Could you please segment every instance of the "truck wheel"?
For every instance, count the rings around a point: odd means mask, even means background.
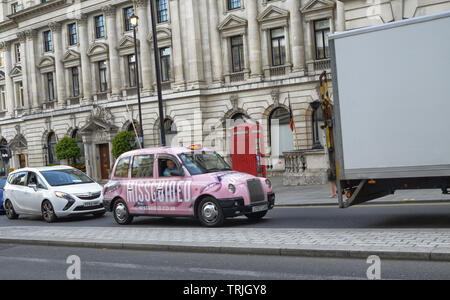
[[[198,207],[197,215],[199,220],[203,226],[210,227],[218,227],[222,225],[224,221],[224,215],[222,209],[219,204],[217,200],[211,197],[207,197],[201,201]]]
[[[126,204],[124,200],[119,200],[114,203],[113,212],[115,221],[120,225],[127,225],[131,224],[134,218],[132,215],[130,215],[129,211]]]
[[[10,200],[7,200],[5,203],[5,213],[8,219],[11,220],[15,220],[19,218],[19,217],[18,213],[17,215],[12,204]]]
[[[44,219],[47,223],[51,223],[55,222],[57,218],[52,205],[50,201],[44,201],[42,205],[41,212],[42,210],[42,215]]]
[[[263,218],[267,215],[268,211],[265,211],[256,213],[248,214],[245,215],[248,219],[253,220],[259,220]]]

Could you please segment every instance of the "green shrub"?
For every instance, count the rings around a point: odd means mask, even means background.
[[[56,156],[58,160],[62,160],[67,159],[67,160],[79,158],[81,155],[81,151],[77,143],[76,139],[68,137],[65,137],[60,140],[56,146]]]
[[[128,152],[129,151],[134,150],[134,146],[132,142],[135,138],[133,133],[132,132],[124,131],[115,136],[112,142],[112,153],[115,159],[116,158],[117,158],[124,153]]]

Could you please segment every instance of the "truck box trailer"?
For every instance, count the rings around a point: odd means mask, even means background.
[[[442,13],[329,35],[332,66],[333,96],[333,104],[323,96],[323,106],[325,114],[330,116],[326,123],[328,131],[330,160],[337,179],[340,207],[344,208],[388,195],[400,189],[441,189],[445,192],[450,186],[450,11]]]

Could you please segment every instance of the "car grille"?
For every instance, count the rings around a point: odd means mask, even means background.
[[[97,192],[99,193],[90,194],[92,195],[86,194],[82,194],[76,195],[79,199],[84,200],[94,200],[100,197],[101,196],[101,192]]]
[[[256,203],[265,201],[264,191],[262,185],[261,181],[258,179],[255,179],[247,181],[247,185],[249,193],[251,203]]]
[[[90,211],[100,209],[105,207],[103,206],[105,205],[101,204],[100,205],[88,207],[80,206],[74,209],[75,212],[84,211]]]

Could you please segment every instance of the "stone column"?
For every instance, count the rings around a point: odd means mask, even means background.
[[[153,85],[151,61],[153,56],[150,54],[153,52],[147,39],[149,35],[148,4],[148,0],[134,0],[134,4],[136,9],[136,14],[139,18],[139,24],[137,28],[137,36],[140,42],[140,63],[142,78],[143,91],[149,92],[153,89]]]
[[[307,68],[308,73],[312,74],[314,71],[314,55],[313,34],[311,26],[312,26],[311,22],[309,21],[305,21],[307,22],[304,22],[305,29],[304,33],[305,41],[305,53]]]
[[[21,59],[20,66],[21,64],[22,75],[23,97],[23,101],[24,105],[22,107],[22,103],[18,103],[17,107],[22,109],[25,110],[30,108],[29,86],[28,71],[28,60],[26,38],[25,32],[18,32],[16,34],[20,42]]]
[[[296,0],[289,0],[289,5],[291,29],[291,40],[292,54],[293,72],[298,72],[305,69],[305,52],[303,28],[302,19],[300,11],[300,1]]]
[[[111,87],[111,91],[112,97],[120,97],[121,84],[119,58],[119,54],[117,49],[118,43],[117,37],[117,33],[116,8],[112,5],[108,5],[101,8],[105,14],[106,18],[106,23],[107,35],[109,47],[109,61],[110,67]]]
[[[250,65],[251,77],[261,77],[262,73],[261,50],[261,46],[259,24],[257,19],[258,13],[258,6],[257,1],[246,1],[247,7],[248,29],[249,53]]]
[[[211,47],[213,75],[213,81],[218,82],[222,82],[223,71],[222,62],[221,56],[222,56],[221,52],[220,35],[218,29],[219,16],[218,15],[218,4],[216,0],[209,0],[209,16],[211,39]]]
[[[231,72],[230,54],[228,50],[229,46],[228,45],[228,38],[222,38],[222,58],[221,58],[223,61],[223,71],[225,75],[225,79],[226,83],[230,83],[229,80]]]
[[[345,16],[344,3],[341,1],[337,0],[336,3],[336,31],[339,32],[345,31]]]
[[[185,84],[185,79],[183,65],[183,50],[181,28],[180,24],[179,1],[177,0],[170,0],[170,6],[172,34],[172,45],[173,65],[174,63],[173,69],[175,80],[175,86],[182,88]]]
[[[204,81],[203,63],[202,56],[200,32],[200,27],[199,23],[200,21],[198,17],[196,1],[190,0],[184,0],[185,9],[184,14],[186,21],[187,33],[187,48],[189,60],[188,63],[190,71],[188,81],[191,85],[191,88],[197,88],[200,81]]]
[[[38,79],[38,74],[36,65],[37,65],[35,52],[36,48],[36,44],[35,41],[37,37],[37,31],[32,29],[25,31],[27,39],[28,60],[29,62],[28,66],[29,68],[29,76],[31,84],[31,104],[32,112],[36,112],[40,110],[39,95],[38,87],[37,83]]]
[[[63,47],[61,29],[61,24],[56,22],[49,23],[49,26],[53,35],[53,44],[54,48],[55,68],[56,76],[55,80],[56,84],[56,89],[58,105],[61,108],[65,108],[66,104],[65,93],[65,76],[64,67],[62,61],[63,51]]]
[[[7,107],[7,111],[9,116],[12,117],[14,114],[14,86],[13,81],[9,74],[12,69],[11,44],[8,40],[7,42],[2,42],[1,41],[0,46],[3,50],[4,56],[5,81],[5,84],[7,103],[6,102]]]
[[[81,15],[80,19],[78,20],[79,28],[80,55],[81,65],[81,73],[83,96],[83,101],[89,106],[92,102],[92,83],[91,66],[89,58],[87,55],[88,47],[89,49],[88,19],[87,15]]]

